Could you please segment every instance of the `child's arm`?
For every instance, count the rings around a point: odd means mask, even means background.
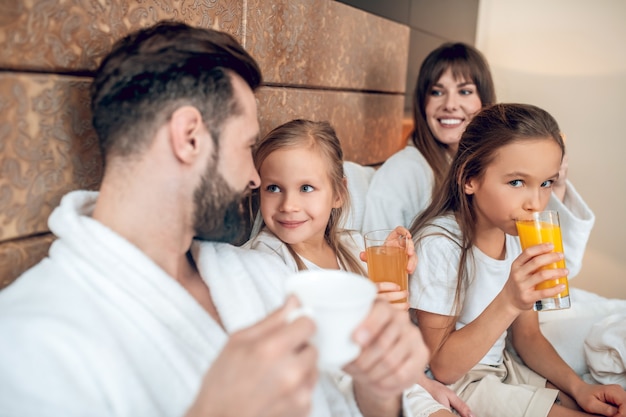
[[[475,366],[486,354],[519,313],[503,302],[502,297],[498,297],[474,320],[459,330],[455,330],[456,317],[436,314],[420,310],[416,310],[418,323],[424,339],[431,352],[430,368],[435,378],[445,384],[454,383]]]
[[[619,385],[595,385],[586,383],[566,364],[553,347],[540,331],[537,312],[528,311],[521,314],[513,323],[511,327],[511,333],[513,345],[525,364],[530,368],[547,379],[551,383],[574,399],[580,407],[591,413],[612,416],[619,410],[622,414],[626,416],[626,392]]]
[[[432,353],[430,365],[433,375],[442,382],[448,384],[455,382],[475,366],[483,358],[504,332],[523,311],[530,310],[536,300],[558,294],[564,288],[558,287],[545,290],[535,290],[535,285],[544,280],[562,276],[567,272],[561,269],[536,271],[542,266],[558,261],[562,255],[550,252],[552,247],[547,245],[538,245],[524,251],[512,264],[510,275],[504,287],[486,308],[471,322],[456,331],[455,327],[457,318],[449,315],[443,315],[417,310],[417,320],[425,341]]]

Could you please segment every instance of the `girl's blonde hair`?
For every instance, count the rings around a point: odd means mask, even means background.
[[[410,229],[417,247],[423,238],[435,235],[444,236],[459,245],[461,254],[459,262],[453,316],[455,322],[463,302],[462,296],[472,278],[468,276],[467,261],[472,261],[471,252],[475,236],[476,212],[474,205],[473,196],[465,193],[465,185],[471,178],[480,179],[495,157],[498,150],[508,144],[530,140],[551,140],[558,144],[563,156],[565,149],[559,127],[555,119],[547,112],[535,106],[523,104],[497,104],[482,109],[470,122],[461,138],[458,151],[441,188],[436,191],[429,206],[414,221]],[[454,215],[459,226],[461,236],[456,236],[453,232],[433,223],[435,219],[449,214]],[[434,232],[423,233],[426,227],[434,228]]]
[[[255,166],[258,171],[266,158],[275,151],[287,148],[306,147],[319,154],[326,161],[327,173],[330,179],[334,195],[341,199],[341,207],[333,208],[325,231],[324,238],[337,256],[340,265],[343,269],[363,275],[367,275],[360,261],[340,242],[339,235],[344,232],[343,225],[346,216],[350,209],[350,199],[343,168],[343,153],[340,142],[333,127],[327,122],[323,121],[319,122],[300,119],[296,119],[278,126],[266,135],[257,145],[253,153]],[[288,249],[298,265],[299,270],[307,269],[303,262],[296,252],[287,244]],[[259,189],[253,193],[253,206],[258,207],[260,198]]]

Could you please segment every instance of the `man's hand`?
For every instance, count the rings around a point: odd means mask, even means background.
[[[229,340],[206,374],[196,400],[187,414],[187,417],[204,416],[235,417],[304,417],[310,413],[312,393],[318,376],[316,366],[317,352],[308,342],[315,331],[315,325],[309,318],[301,317],[288,324],[287,314],[297,306],[297,301],[292,296],[285,306],[254,326],[232,334]]]
[[[354,334],[354,339],[362,348],[360,355],[343,369],[353,377],[356,399],[364,416],[374,415],[378,417],[397,416],[401,405],[401,395],[404,390],[412,386],[424,370],[429,358],[429,353],[418,328],[410,322],[408,314],[393,308],[389,303],[383,300],[376,300],[369,314]]]

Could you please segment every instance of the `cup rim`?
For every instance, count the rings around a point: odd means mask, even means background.
[[[290,275],[286,278],[285,285],[285,290],[287,294],[291,294],[298,296],[297,292],[294,288],[294,282],[305,282],[312,283],[322,279],[347,280],[354,281],[362,290],[365,293],[364,298],[354,298],[346,297],[342,302],[342,306],[349,308],[353,306],[362,304],[366,298],[368,303],[373,301],[376,297],[377,291],[376,287],[368,278],[349,271],[339,270],[304,270]]]
[[[388,241],[387,239],[390,234],[396,230],[394,229],[378,229],[369,231],[363,235],[364,242],[366,247],[370,245],[366,244],[369,242],[379,242],[384,243]],[[384,233],[384,235],[376,238],[372,237],[374,233]],[[397,240],[403,239],[407,240],[408,236],[406,235],[399,235]],[[370,246],[376,246],[375,244]]]
[[[527,217],[518,217],[513,220],[516,222],[522,222],[526,223],[531,222],[535,222],[540,220],[540,216],[547,215],[551,217],[559,218],[559,214],[557,210],[543,210],[541,211],[536,211],[529,213],[527,213]]]

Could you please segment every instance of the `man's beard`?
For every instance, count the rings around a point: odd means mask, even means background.
[[[243,203],[246,192],[235,191],[217,170],[217,161],[213,160],[205,175],[201,178],[201,182],[194,192],[194,230],[196,238],[207,241],[224,242],[235,244],[241,243],[247,224],[244,219]]]

